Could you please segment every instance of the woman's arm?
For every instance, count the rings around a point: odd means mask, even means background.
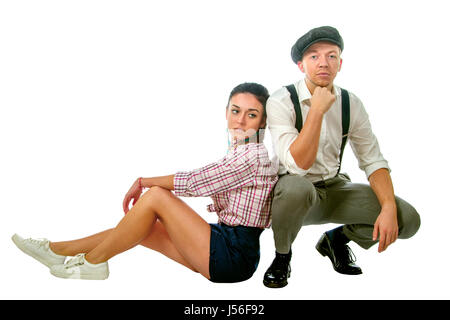
[[[153,186],[158,186],[168,190],[174,190],[174,175],[168,175],[170,176],[165,176],[146,178],[138,178],[133,184],[125,196],[123,203],[123,208],[125,215],[129,210],[129,204],[132,200],[133,207],[140,197],[144,188],[149,188]]]
[[[158,186],[168,190],[174,190],[174,175],[169,175],[165,176],[153,177],[145,178],[139,178],[138,180],[138,184],[140,179],[140,186],[144,188],[149,188],[153,186]]]
[[[241,152],[239,155],[225,158],[217,163],[213,163],[195,170],[184,172],[178,172],[174,179],[174,194],[178,196],[189,197],[204,197],[247,186],[253,184],[254,178],[256,174],[257,165],[257,154],[255,151]]]
[[[123,209],[126,214],[129,210],[129,204],[132,200],[133,207],[139,199],[144,188],[149,188],[156,186],[172,191],[173,190],[175,195],[184,197],[207,196],[218,193],[252,184],[256,173],[256,167],[258,164],[258,151],[253,149],[248,150],[228,156],[219,161],[195,170],[184,172],[179,172],[175,175],[162,176],[147,178],[138,178],[133,184],[125,196],[123,203]]]

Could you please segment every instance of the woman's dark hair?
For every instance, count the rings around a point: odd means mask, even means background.
[[[249,93],[255,96],[256,99],[262,104],[263,108],[263,115],[265,118],[266,114],[266,104],[267,100],[269,97],[269,93],[267,89],[263,86],[257,83],[246,83],[248,82],[237,85],[231,92],[228,100],[228,104],[233,96],[240,93]]]

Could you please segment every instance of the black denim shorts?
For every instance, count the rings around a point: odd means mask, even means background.
[[[257,269],[260,257],[260,251],[259,238],[264,229],[252,227],[238,226],[233,227],[223,224],[211,224],[210,259],[209,264],[210,278],[211,282],[227,283],[243,281],[249,279]]]

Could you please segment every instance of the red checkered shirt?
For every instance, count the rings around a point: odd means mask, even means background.
[[[195,170],[184,172],[176,172],[174,179],[174,193],[178,196],[190,197],[211,196],[213,204],[208,205],[207,211],[217,213],[219,222],[231,226],[246,226],[264,228],[268,228],[271,223],[270,207],[272,199],[271,192],[278,179],[278,168],[270,160],[266,149],[263,143],[249,143],[247,144],[235,144],[230,147],[226,156],[219,161]]]

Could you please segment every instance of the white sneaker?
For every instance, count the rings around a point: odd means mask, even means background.
[[[80,253],[68,261],[64,264],[55,265],[50,268],[50,271],[54,276],[62,278],[73,279],[101,280],[108,278],[109,272],[108,262],[105,262],[97,264],[92,264],[85,260],[85,253]]]
[[[18,248],[28,255],[32,257],[45,265],[50,268],[51,266],[64,263],[66,256],[58,255],[51,250],[49,246],[49,240],[45,239],[31,239],[33,238],[24,239],[15,233],[12,237],[12,240]]]

